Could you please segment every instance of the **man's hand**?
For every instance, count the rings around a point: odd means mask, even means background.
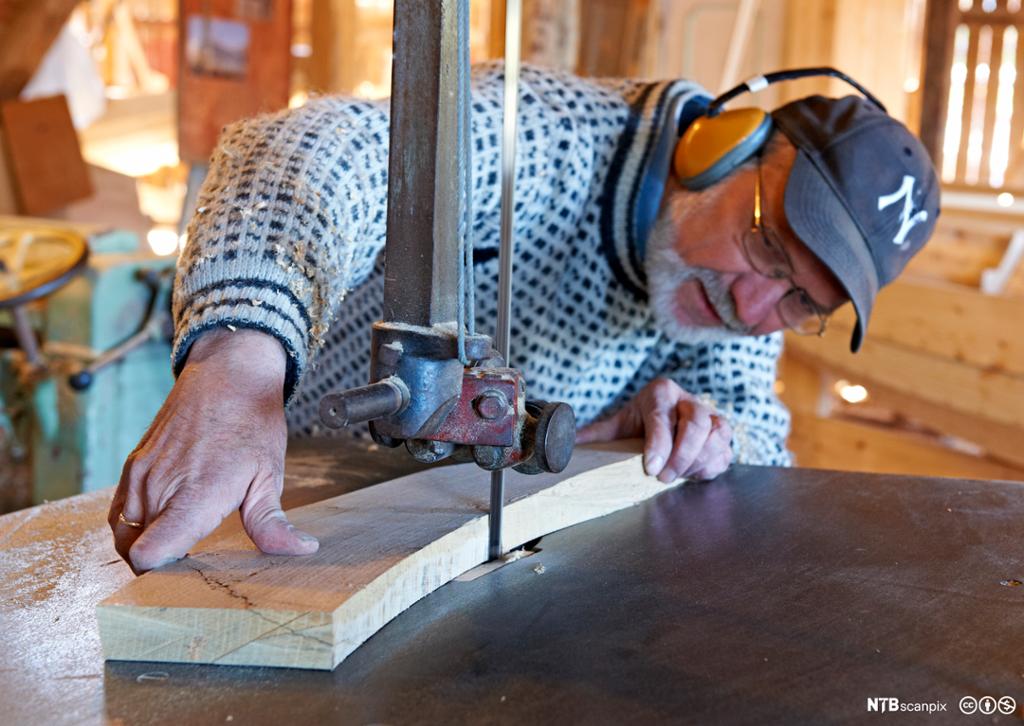
[[[240,508],[245,531],[262,551],[271,554],[309,554],[318,550],[318,540],[291,527],[280,506],[287,436],[282,395],[286,363],[284,350],[276,339],[253,330],[209,331],[194,343],[185,367],[145,435],[126,461],[108,516],[117,551],[138,574],[184,556],[195,543],[212,532],[226,516]]]
[[[681,476],[704,480],[713,479],[728,468],[732,460],[731,442],[732,432],[729,424],[712,409],[668,379],[659,378],[646,385],[635,398],[609,418],[591,424],[578,431],[577,444],[645,436],[644,465],[647,474],[667,483]]]

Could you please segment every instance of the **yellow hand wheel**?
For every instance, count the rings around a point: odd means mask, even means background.
[[[85,237],[69,230],[40,227],[20,227],[0,228],[0,308],[14,308],[23,304],[49,295],[64,285],[86,266],[89,252],[88,242]]]
[[[42,370],[43,364],[37,340],[24,305],[53,293],[68,282],[85,267],[89,252],[87,240],[81,235],[67,230],[41,227],[0,227],[0,308],[9,310],[13,320],[15,336],[26,357],[30,371]]]

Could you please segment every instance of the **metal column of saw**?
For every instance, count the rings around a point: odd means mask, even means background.
[[[384,300],[384,319],[373,326],[370,386],[326,395],[320,405],[321,420],[332,428],[369,420],[371,433],[378,443],[394,447],[404,442],[415,458],[428,463],[453,455],[492,471],[512,466],[528,472],[559,471],[569,462],[575,435],[575,419],[567,404],[526,400],[526,385],[520,371],[507,367],[488,336],[464,334],[464,358],[460,357],[459,333],[466,321],[459,320],[460,268],[465,262],[459,238],[460,193],[458,161],[463,150],[459,136],[459,110],[469,102],[468,89],[459,85],[459,71],[469,73],[460,49],[459,0],[396,0]]]

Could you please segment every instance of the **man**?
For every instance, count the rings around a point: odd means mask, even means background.
[[[677,110],[683,125],[707,107],[707,95],[693,84],[578,79],[525,67],[522,76],[516,205],[517,252],[510,363],[524,371],[531,397],[569,402],[582,426],[579,442],[643,436],[646,472],[666,482],[681,476],[710,479],[733,461],[787,466],[788,415],[772,391],[784,328],[820,333],[830,312],[852,297],[859,319],[853,347],[858,347],[877,287],[890,281],[928,238],[938,212],[938,183],[925,151],[904,127],[861,99],[806,99],[774,112],[776,130],[759,154],[707,189],[693,192],[661,172],[668,164],[657,142]],[[324,393],[366,383],[370,324],[381,317],[387,176],[387,104],[321,98],[296,111],[253,119],[227,129],[213,158],[177,276],[174,305],[176,385],[127,464],[109,513],[117,550],[139,572],[178,558],[237,508],[253,542],[268,554],[306,554],[317,550],[317,540],[290,527],[279,505],[287,434],[318,435],[317,408]],[[499,64],[475,72],[473,102],[473,197],[478,329],[490,330],[496,317],[502,75]]]

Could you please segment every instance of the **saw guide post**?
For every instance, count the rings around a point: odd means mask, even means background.
[[[296,526],[317,536],[322,544],[316,554],[299,558],[263,555],[242,533],[217,539],[213,547],[134,580],[98,606],[97,615],[104,654],[107,659],[287,667],[331,670],[395,616],[434,590],[488,559],[488,493],[474,464],[434,468],[289,511],[289,518]],[[580,448],[568,468],[560,474],[510,475],[506,494],[504,539],[513,548],[558,530],[632,506],[672,487],[644,474],[639,441]]]

